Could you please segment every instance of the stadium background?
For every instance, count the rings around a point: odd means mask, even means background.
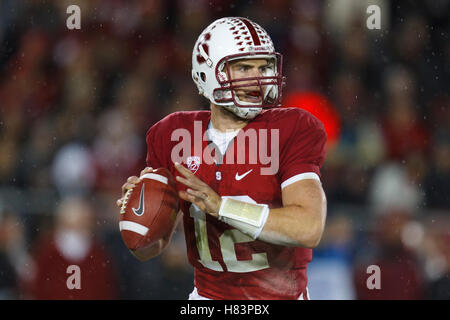
[[[193,286],[191,267],[187,264],[182,229],[178,232],[169,248],[158,258],[140,264],[124,247],[118,231],[118,211],[115,204],[126,176],[137,174],[145,165],[145,132],[154,122],[174,111],[207,108],[208,103],[198,95],[190,76],[192,47],[198,35],[214,19],[224,16],[246,16],[263,26],[273,38],[278,51],[284,55],[284,72],[287,77],[286,98],[290,93],[313,92],[325,97],[341,118],[339,139],[330,145],[322,176],[329,206],[325,234],[309,268],[309,290],[312,299],[450,299],[450,48],[449,33],[450,1],[323,0],[208,1],[204,0],[152,1],[99,0],[69,1],[56,0],[38,1],[2,0],[0,7],[0,299],[69,298],[186,299]],[[66,290],[67,265],[79,265],[82,273],[82,290]],[[75,3],[81,7],[81,30],[68,30],[66,7]],[[381,9],[381,30],[369,30],[366,26],[368,4],[377,4]],[[366,283],[369,265],[378,265],[381,271],[381,290],[367,290]]]

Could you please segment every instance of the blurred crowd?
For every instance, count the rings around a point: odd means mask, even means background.
[[[239,1],[217,0],[69,0],[28,1],[4,0],[0,3],[0,208],[0,299],[186,299],[193,286],[193,272],[186,259],[183,231],[179,229],[164,255],[141,264],[123,245],[118,228],[118,209],[114,206],[122,184],[128,176],[137,174],[145,165],[145,133],[150,126],[169,113],[181,110],[208,109],[208,102],[199,96],[190,76],[192,50],[198,34],[215,19],[225,16],[246,16],[263,26],[273,38],[277,50],[282,53],[287,84],[285,95],[295,92],[317,92],[331,100],[341,119],[340,139],[330,148],[321,174],[329,205],[327,227],[309,269],[309,289],[312,299],[450,299],[450,0],[399,1],[395,0],[269,0]],[[368,4],[377,4],[381,9],[381,30],[369,30],[366,25]],[[81,7],[81,30],[68,30],[66,9],[72,3]],[[81,266],[81,290],[68,290],[66,286],[69,265]],[[369,265],[379,266],[381,273],[381,289],[369,290],[366,284]]]

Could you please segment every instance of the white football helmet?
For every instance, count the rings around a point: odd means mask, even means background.
[[[248,19],[239,17],[227,17],[216,20],[202,32],[195,44],[192,56],[192,77],[200,93],[216,105],[222,106],[241,118],[246,119],[251,119],[255,117],[265,108],[280,106],[284,79],[282,75],[282,55],[275,51],[271,38],[263,28]],[[269,65],[265,70],[264,76],[233,79],[229,79],[230,72],[229,62],[241,59],[267,59]],[[251,94],[257,97],[258,102],[241,101],[234,89],[245,90],[252,90]]]

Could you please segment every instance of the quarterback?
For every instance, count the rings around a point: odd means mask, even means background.
[[[192,57],[192,77],[200,93],[210,101],[210,111],[178,112],[169,115],[151,127],[147,134],[147,167],[141,172],[141,176],[155,168],[166,167],[176,177],[178,193],[180,199],[188,258],[194,269],[194,288],[189,299],[308,299],[307,284],[307,265],[312,259],[312,249],[320,242],[326,221],[326,198],[320,180],[320,169],[325,157],[326,134],[320,121],[307,112],[297,108],[280,108],[284,78],[282,74],[282,56],[275,51],[271,38],[262,27],[246,18],[230,17],[216,20],[203,31],[195,44]],[[141,260],[147,260],[161,253],[170,241],[170,237],[144,250],[133,253]],[[177,129],[198,138],[189,141],[191,147],[178,152],[172,151],[180,145],[179,135],[173,135]],[[122,196],[139,182],[139,177],[133,175],[122,187]],[[270,152],[271,163],[260,157],[260,148]],[[121,207],[123,197],[116,202]],[[209,154],[213,161],[206,159]]]

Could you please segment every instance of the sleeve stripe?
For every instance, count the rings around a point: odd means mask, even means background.
[[[288,179],[281,183],[281,189],[282,189],[289,185],[298,181],[308,179],[312,179],[316,180],[320,182],[320,178],[319,177],[316,173],[312,172],[305,172],[307,173],[302,173],[294,176]]]

